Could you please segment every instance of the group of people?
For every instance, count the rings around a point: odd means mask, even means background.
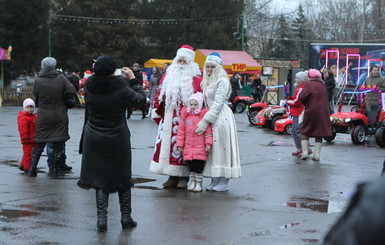
[[[206,190],[220,192],[227,191],[229,180],[241,177],[241,172],[236,125],[232,110],[226,105],[231,93],[231,87],[226,73],[222,66],[223,62],[219,53],[213,53],[208,56],[205,63],[202,76],[198,66],[194,61],[195,52],[191,46],[185,45],[177,50],[177,55],[165,73],[161,73],[159,68],[154,67],[150,88],[150,99],[153,103],[151,117],[158,125],[154,154],[150,166],[150,172],[168,176],[168,180],[162,185],[166,188],[180,188],[198,192],[203,190],[203,177],[212,179]],[[97,229],[102,232],[107,230],[107,211],[109,194],[118,191],[121,214],[121,223],[123,230],[137,225],[131,216],[131,191],[132,183],[130,134],[126,118],[127,108],[139,108],[145,104],[147,99],[141,82],[135,75],[135,71],[125,67],[121,68],[122,76],[113,75],[118,66],[114,58],[107,56],[100,56],[95,62],[92,75],[84,82],[85,120],[79,150],[82,155],[81,171],[78,187],[96,189]],[[65,143],[69,139],[67,110],[75,104],[74,99],[77,91],[68,79],[56,70],[56,59],[47,56],[41,63],[41,71],[35,81],[33,92],[36,101],[27,98],[23,104],[23,111],[19,113],[19,128],[24,154],[19,168],[27,173],[31,177],[37,177],[37,165],[45,146],[50,143],[53,148],[52,166],[50,172],[54,178],[58,176],[60,159],[63,159]],[[39,110],[35,115],[35,103]]]
[[[305,161],[309,155],[313,153],[309,146],[309,137],[315,137],[315,150],[312,159],[319,162],[322,145],[322,139],[323,137],[332,135],[331,127],[330,114],[331,113],[327,90],[320,71],[313,69],[296,73],[295,85],[296,89],[294,95],[288,97],[287,102],[288,106],[290,106],[290,114],[293,118],[292,131],[293,138],[296,146],[296,151],[291,154],[294,156],[298,156]]]

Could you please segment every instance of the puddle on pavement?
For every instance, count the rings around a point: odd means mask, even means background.
[[[151,179],[139,177],[132,177],[132,181],[134,182],[134,188],[138,189],[142,189],[157,190],[162,190],[163,188],[156,187],[152,186],[148,186],[136,185],[139,184],[145,183],[152,182],[156,181],[156,179]]]
[[[1,161],[0,164],[2,164],[10,166],[18,166],[18,161],[16,160],[4,160],[6,161]]]
[[[135,184],[144,183],[156,181],[156,179],[150,179],[138,177],[132,177],[132,180]]]
[[[4,209],[0,211],[0,219],[4,219],[5,221],[9,221],[22,217],[28,217],[35,216],[39,214],[38,212],[29,211],[25,210],[16,210]]]
[[[318,239],[301,239],[301,241],[308,243],[318,243],[321,241]]]
[[[271,146],[291,146],[292,144],[293,143],[289,143],[281,140],[275,140],[270,142],[266,145]]]
[[[134,185],[134,188],[138,189],[142,189],[157,190],[162,190],[163,188],[156,187],[150,186],[142,186]]]
[[[292,197],[291,199],[286,205],[290,207],[297,208],[304,208],[323,213],[336,213],[341,212],[344,210],[346,203],[345,201],[332,201],[314,198],[302,197]]]
[[[46,212],[47,211],[55,212],[53,211],[57,211],[60,209],[56,207],[42,206],[36,206],[28,204],[23,204],[18,206],[21,208],[27,209],[31,210],[42,211]]]
[[[290,224],[286,224],[279,227],[280,229],[284,229],[295,226],[299,225],[301,223],[288,223]]]

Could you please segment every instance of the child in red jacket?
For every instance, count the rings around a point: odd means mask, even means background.
[[[18,129],[20,136],[23,149],[23,156],[19,168],[21,171],[28,172],[30,168],[32,157],[32,150],[35,144],[36,126],[36,115],[34,112],[35,108],[35,104],[33,100],[28,98],[23,101],[23,109],[25,110],[19,112],[18,117]]]
[[[204,133],[200,135],[196,134],[197,125],[202,119],[208,110],[206,108],[202,108],[203,102],[203,97],[202,93],[198,92],[189,97],[189,107],[183,107],[181,111],[181,120],[178,128],[177,141],[176,145],[179,151],[183,153],[183,159],[190,167],[190,173],[189,177],[190,183],[188,187],[188,191],[202,192],[203,171],[208,152],[210,151],[213,141],[211,124],[209,125]]]

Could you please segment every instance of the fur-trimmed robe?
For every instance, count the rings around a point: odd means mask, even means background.
[[[166,76],[163,76],[159,84],[155,101],[154,102],[154,108],[157,108],[157,114],[161,116],[160,120],[155,120],[155,122],[159,124],[156,138],[154,154],[151,162],[150,169],[151,172],[164,175],[173,176],[185,177],[189,175],[189,167],[183,163],[182,153],[177,150],[176,142],[177,140],[177,132],[180,120],[180,113],[182,105],[179,108],[175,109],[165,106],[164,102],[159,103],[160,99],[159,96],[163,81]],[[196,76],[192,78],[192,85],[194,89],[194,92],[201,92],[200,84],[202,80],[202,76]]]

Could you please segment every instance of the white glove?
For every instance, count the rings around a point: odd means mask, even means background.
[[[159,118],[161,117],[156,113],[156,109],[151,109],[151,119],[153,120]]]
[[[207,128],[209,124],[209,122],[204,119],[203,119],[197,124],[197,128],[195,132],[199,135],[203,134]]]

